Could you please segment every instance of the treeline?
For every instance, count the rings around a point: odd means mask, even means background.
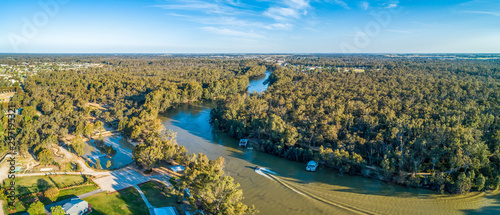
[[[268,81],[272,84],[265,93],[258,95],[235,95],[220,103],[211,113],[211,124],[237,138],[252,137],[261,139],[261,146],[264,151],[292,160],[303,161],[314,159],[343,173],[358,174],[413,186],[458,193],[496,189],[500,184],[500,69],[498,61],[463,61],[419,59],[390,59],[379,57],[379,70],[370,69],[363,73],[306,70],[301,70],[291,67],[275,70]],[[375,57],[367,56],[366,65],[373,64]],[[363,58],[355,58],[358,65],[362,65]],[[331,62],[343,61],[344,57]]]

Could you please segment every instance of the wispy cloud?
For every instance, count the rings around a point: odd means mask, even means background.
[[[216,34],[228,36],[238,37],[251,38],[264,38],[264,36],[262,35],[251,32],[246,32],[234,30],[226,28],[208,27],[202,27],[203,30]]]
[[[291,24],[287,23],[276,23],[263,27],[269,30],[288,30],[292,28],[293,26]]]
[[[393,8],[395,8],[399,5],[396,3],[392,3],[388,5],[384,8],[388,9]]]
[[[333,0],[333,4],[334,3],[338,5],[347,9],[351,9],[350,8],[346,2],[341,0]]]
[[[462,11],[465,13],[478,14],[491,15],[496,16],[500,16],[500,12],[483,11]]]
[[[282,3],[283,6],[275,6],[271,7],[268,9],[263,13],[264,15],[273,19],[277,21],[282,22],[289,21],[294,19],[298,19],[303,15],[307,15],[308,11],[307,11],[310,7],[309,0],[284,0]]]
[[[154,7],[160,8],[170,11],[166,14],[173,17],[181,17],[183,21],[187,21],[199,24],[202,30],[215,34],[237,37],[254,38],[263,38],[263,34],[269,31],[292,30],[295,24],[301,22],[301,18],[307,15],[309,10],[313,9],[310,4],[310,0],[281,0],[278,2],[269,2],[269,4],[259,4],[249,5],[238,0],[170,0],[163,4],[154,5]],[[253,32],[260,32],[258,34]]]
[[[368,10],[370,6],[369,2],[365,1],[361,1],[363,2],[360,2],[360,7],[364,10]]]
[[[247,8],[252,8],[252,6],[242,3],[238,0],[165,0],[165,4],[158,4],[151,7],[163,8],[162,9],[178,11],[184,11],[186,12],[191,11],[195,11],[201,14],[217,14],[232,15],[246,13],[252,11]]]
[[[382,4],[385,9],[390,9],[397,8],[399,5],[399,1],[387,1],[387,2]]]

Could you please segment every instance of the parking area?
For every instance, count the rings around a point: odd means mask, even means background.
[[[146,182],[150,180],[150,178],[141,174],[141,173],[133,169],[124,169],[122,170],[118,170],[109,173],[112,175],[99,178],[93,179],[94,182],[100,186],[100,188],[106,191],[111,192],[117,191],[122,189]]]

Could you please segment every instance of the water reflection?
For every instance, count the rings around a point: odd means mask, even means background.
[[[263,83],[268,79],[269,75],[270,77],[271,72],[267,71],[266,72],[264,76],[260,77],[250,80],[248,88],[248,92],[253,93],[253,92],[257,92],[260,93],[265,91],[268,87],[268,85]]]
[[[107,146],[112,146],[116,153],[115,155],[111,157],[104,153],[99,150],[95,145],[94,140],[86,142],[85,151],[85,157],[91,161],[91,166],[95,167],[97,158],[99,161],[102,169],[108,169],[106,165],[108,161],[111,161],[110,169],[120,168],[133,162],[132,157],[133,157],[132,152],[134,146],[125,139],[120,135],[114,135],[110,136],[104,137],[104,144]]]

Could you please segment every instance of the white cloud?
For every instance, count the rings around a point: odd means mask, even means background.
[[[479,14],[490,15],[496,16],[500,16],[500,12],[483,11],[462,11],[465,13]]]
[[[307,10],[311,7],[309,3],[309,0],[285,0],[281,3],[286,7],[275,6],[271,7],[263,13],[266,16],[274,19],[277,21],[283,22],[284,21],[288,21],[292,19],[298,19],[303,15],[307,15]]]
[[[399,1],[390,1],[384,4],[386,9],[397,8],[399,5]]]
[[[390,4],[387,6],[386,5],[386,9],[395,8],[399,5],[395,3],[392,3]]]
[[[288,23],[276,23],[272,24],[264,27],[267,29],[270,30],[288,30],[292,28],[292,25]]]
[[[285,3],[287,5],[293,8],[302,9],[310,7],[309,2],[309,0],[286,0]]]
[[[275,7],[271,7],[273,8],[269,8],[266,12],[265,10],[264,15],[274,19],[278,21],[286,21],[293,18],[293,19],[297,19],[301,16],[300,15],[299,11],[291,8]]]
[[[347,3],[341,0],[334,0],[334,3],[343,7],[347,9],[351,9],[350,8]]]
[[[264,36],[262,35],[251,32],[246,32],[234,30],[226,28],[206,27],[202,27],[203,30],[216,34],[228,36],[238,37],[251,38],[264,38]]]
[[[361,1],[363,2],[360,2],[360,6],[363,10],[367,10],[370,6],[369,2],[365,1]]]
[[[224,4],[220,4],[203,1],[193,0],[195,1],[178,1],[170,4],[156,5],[152,7],[164,8],[162,9],[173,10],[196,11],[202,12],[208,14],[233,14],[237,12],[237,11],[234,7]]]

